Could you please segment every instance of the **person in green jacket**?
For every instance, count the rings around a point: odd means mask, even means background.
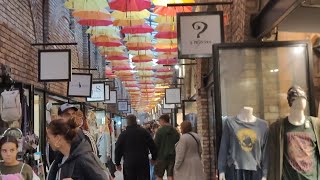
[[[180,135],[175,128],[171,126],[170,121],[170,116],[167,114],[165,114],[160,116],[159,121],[161,127],[158,130],[155,137],[155,143],[157,147],[158,151],[158,155],[157,162],[155,165],[155,175],[157,176],[157,180],[162,180],[162,179],[164,175],[165,171],[167,172],[168,180],[172,180],[173,178],[173,172],[175,160],[175,144],[179,141]]]

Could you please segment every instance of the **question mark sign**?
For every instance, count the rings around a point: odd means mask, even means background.
[[[195,22],[192,24],[193,29],[196,30],[200,30],[197,35],[197,38],[200,38],[200,34],[201,34],[206,30],[208,26],[205,22],[199,21]]]

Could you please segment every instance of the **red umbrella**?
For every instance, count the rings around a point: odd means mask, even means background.
[[[144,9],[149,9],[151,7],[151,3],[150,0],[112,0],[108,2],[111,9],[118,10],[123,12],[132,11],[140,11]]]
[[[125,56],[107,56],[106,59],[107,60],[111,61],[114,60],[128,60],[129,58]]]
[[[138,87],[138,85],[136,84],[125,84],[125,87]]]
[[[121,31],[121,33],[126,34],[135,34],[146,33],[150,33],[154,31],[152,27],[146,24],[142,24],[144,25],[130,26],[124,27]]]
[[[112,47],[116,47],[124,45],[119,41],[112,41],[110,42],[95,42],[93,43],[97,46]]]
[[[132,60],[132,62],[137,63],[150,62],[153,60]]]
[[[157,62],[158,64],[167,65],[174,65],[178,63],[178,60],[176,59],[161,59],[163,60],[158,60]]]
[[[177,38],[177,32],[160,32],[156,34],[155,37],[155,38],[166,39],[173,39]]]
[[[159,6],[155,6],[154,11],[154,13],[159,15],[166,16],[176,16],[177,13],[182,12],[192,12],[192,7],[190,6],[183,6],[171,7]]]
[[[162,49],[158,48],[154,50],[157,52],[176,52],[179,50],[176,48],[170,48]]]
[[[102,20],[86,19],[82,19],[78,21],[79,24],[85,26],[108,26],[113,24],[114,23],[110,20]]]
[[[173,78],[171,77],[173,76],[167,76],[169,75],[165,76],[156,76],[156,78],[163,79]]]
[[[131,82],[136,81],[136,79],[132,77],[128,77],[124,78],[120,78],[121,81],[126,82]]]
[[[156,72],[170,72],[174,70],[170,68],[161,68],[156,70],[158,71]]]
[[[128,47],[129,50],[135,50],[133,51],[144,50],[149,50],[153,49],[153,46],[147,46],[145,47]]]
[[[131,70],[133,69],[129,66],[116,66],[111,68],[113,69],[111,70],[118,71],[127,70]]]

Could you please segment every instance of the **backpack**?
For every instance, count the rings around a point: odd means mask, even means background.
[[[20,94],[19,90],[15,90],[11,91],[5,91],[1,93],[0,102],[0,107],[1,119],[6,122],[8,122],[19,121],[22,115],[22,109],[20,99]]]

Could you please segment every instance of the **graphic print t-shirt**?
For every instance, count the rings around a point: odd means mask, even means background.
[[[313,127],[311,123],[310,117],[308,117],[305,124],[300,126],[296,126],[291,124],[288,120],[288,118],[285,119],[284,134],[285,132],[284,145],[284,151],[283,174],[283,180],[315,180],[320,179],[318,177],[319,159],[317,147],[317,143]]]

